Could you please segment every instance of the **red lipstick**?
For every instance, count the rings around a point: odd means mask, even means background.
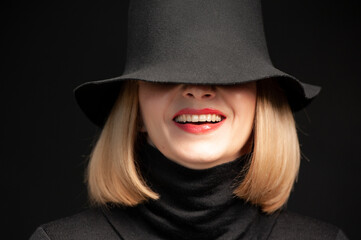
[[[221,112],[217,110],[208,108],[200,109],[196,109],[186,108],[179,111],[174,115],[173,120],[176,126],[185,131],[189,133],[196,134],[201,134],[209,132],[214,130],[221,126],[226,118],[224,114]],[[221,120],[216,122],[203,121],[195,122],[188,122],[190,121],[182,122],[178,122],[174,120],[179,116],[184,115],[212,115],[214,114],[221,117]]]

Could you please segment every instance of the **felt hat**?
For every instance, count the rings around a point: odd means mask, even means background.
[[[201,84],[225,85],[243,83],[273,78],[278,80],[287,95],[292,111],[298,111],[310,103],[320,91],[320,87],[304,83],[292,76],[275,68],[272,64],[268,52],[264,33],[260,0],[130,0],[128,14],[127,55],[123,75],[109,79],[84,83],[75,89],[75,97],[80,107],[91,121],[99,126],[103,125],[119,93],[121,83],[125,80],[140,80],[165,83]]]

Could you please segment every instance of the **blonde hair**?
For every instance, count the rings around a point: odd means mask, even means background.
[[[257,90],[257,100],[254,129],[254,138],[253,153],[241,185],[233,192],[239,197],[261,207],[264,212],[271,213],[281,208],[287,201],[298,173],[300,162],[300,150],[294,118],[286,97],[282,90],[275,81],[269,80],[258,81]]]
[[[262,80],[257,83],[257,97],[256,112],[253,137],[253,154],[244,172],[244,178],[234,192],[235,195],[251,203],[261,207],[264,212],[271,213],[279,209],[286,203],[299,170],[300,152],[294,119],[286,98],[282,90],[274,80]],[[91,155],[87,171],[87,179],[90,199],[93,204],[102,205],[113,203],[128,206],[134,206],[148,199],[159,199],[158,194],[152,191],[146,184],[137,167],[134,150],[139,130],[138,87],[136,81],[129,81],[124,83],[119,96],[111,112]]]

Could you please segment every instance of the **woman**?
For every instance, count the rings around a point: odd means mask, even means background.
[[[44,225],[37,230],[30,239],[346,239],[342,231],[333,226],[287,212],[283,208],[288,198],[298,172],[300,156],[298,140],[292,112],[305,107],[320,92],[318,87],[305,84],[273,67],[269,58],[265,42],[259,1],[252,0],[178,1],[160,0],[132,0],[129,7],[129,23],[127,60],[123,75],[117,78],[83,84],[75,92],[78,103],[88,117],[103,130],[92,153],[87,174],[90,198],[95,207],[80,214]]]

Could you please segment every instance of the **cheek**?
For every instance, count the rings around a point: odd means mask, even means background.
[[[157,122],[156,118],[161,114],[158,113],[159,107],[160,107],[158,103],[157,98],[155,98],[153,94],[149,94],[149,91],[144,91],[140,89],[139,90],[139,105],[141,118],[143,125],[142,130],[146,132],[152,124],[152,122]]]
[[[256,90],[251,89],[248,91],[244,91],[241,97],[239,102],[242,103],[238,106],[241,106],[240,113],[245,117],[251,121],[253,122],[254,117],[255,113],[256,103],[257,96],[256,94]]]
[[[240,103],[242,104],[238,105],[242,108],[239,111],[239,112],[244,120],[246,126],[244,126],[250,129],[246,129],[250,132],[252,129],[254,120],[256,104],[257,95],[255,83],[254,86],[249,87],[251,88],[246,88],[242,93],[240,99]]]
[[[233,107],[234,112],[236,116],[240,116],[243,118],[249,119],[253,119],[255,111],[257,95],[257,90],[256,83],[252,82],[254,83],[250,83],[229,89],[228,94],[226,91],[225,95],[227,96],[227,100]]]
[[[238,129],[234,132],[242,132],[242,138],[248,138],[251,132],[252,132],[254,120],[256,104],[257,95],[256,84],[251,82],[250,84],[238,86],[238,87],[230,89],[227,95],[227,100],[230,105],[233,106],[232,108],[234,116],[234,127]]]
[[[167,107],[170,101],[170,89],[163,86],[159,86],[155,84],[149,83],[139,83],[139,103],[141,118],[143,123],[148,131],[151,129],[157,130],[164,121],[164,116],[166,115]]]

